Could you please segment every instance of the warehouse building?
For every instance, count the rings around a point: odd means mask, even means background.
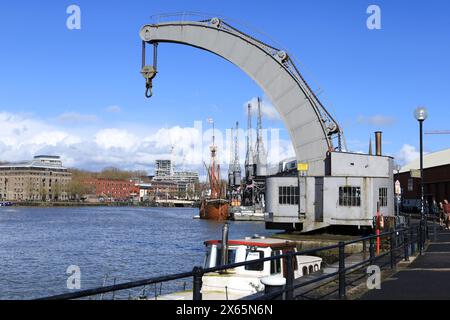
[[[450,201],[450,149],[446,149],[444,150],[424,155],[424,172],[423,176],[425,200],[430,204],[431,204],[434,198],[438,203],[446,199]],[[416,209],[420,200],[421,195],[420,182],[420,159],[417,159],[401,168],[398,174],[398,178],[402,189],[403,206]]]
[[[38,155],[40,156],[35,156],[33,160],[14,163],[0,164],[0,200],[7,201],[33,201],[37,200],[41,201],[54,200],[68,200],[68,195],[67,191],[71,178],[71,173],[68,172],[67,168],[63,167],[62,162],[59,156]]]

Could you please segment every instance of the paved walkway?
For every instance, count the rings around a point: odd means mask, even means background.
[[[428,246],[423,256],[418,257],[406,268],[398,272],[389,278],[383,281],[380,290],[372,290],[362,296],[362,300],[411,300],[415,299],[422,300],[432,299],[435,300],[450,299],[450,231],[441,230],[438,234],[437,241],[432,241]]]

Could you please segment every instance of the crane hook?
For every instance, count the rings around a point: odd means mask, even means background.
[[[145,51],[146,43],[142,41],[142,66],[141,73],[144,78],[145,78],[146,82],[146,89],[145,94],[146,98],[150,98],[153,94],[152,89],[152,80],[156,77],[157,73],[157,48],[158,44],[157,43],[153,43],[154,50],[153,53],[153,64],[152,66],[148,65],[145,64]]]
[[[149,98],[152,96],[152,81],[156,76],[157,72],[155,68],[152,66],[144,66],[141,71],[142,76],[146,79],[146,91],[145,95],[148,99]]]
[[[153,94],[152,89],[152,80],[148,80],[146,83],[146,90],[145,94],[146,98],[151,98]]]

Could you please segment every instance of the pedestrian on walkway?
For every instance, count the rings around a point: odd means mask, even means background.
[[[444,228],[445,215],[444,212],[443,202],[439,202],[439,208],[438,206],[439,214],[439,223],[441,228]]]

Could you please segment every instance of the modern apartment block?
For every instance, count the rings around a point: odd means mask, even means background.
[[[9,201],[31,201],[38,200],[42,201],[51,200],[68,200],[68,185],[71,180],[71,174],[63,165],[59,156],[38,155],[40,156],[35,156],[33,160],[21,162],[0,164],[0,200]]]
[[[199,181],[199,176],[197,172],[179,171],[173,172],[171,160],[156,160],[155,167],[155,175],[152,179],[152,182],[156,183],[160,182],[171,183],[176,184],[177,188],[177,193],[180,195],[185,195],[187,198],[189,193],[192,194],[195,192],[195,186]]]
[[[171,160],[156,160],[155,167],[155,176],[159,177],[170,176],[172,175],[172,167]]]

